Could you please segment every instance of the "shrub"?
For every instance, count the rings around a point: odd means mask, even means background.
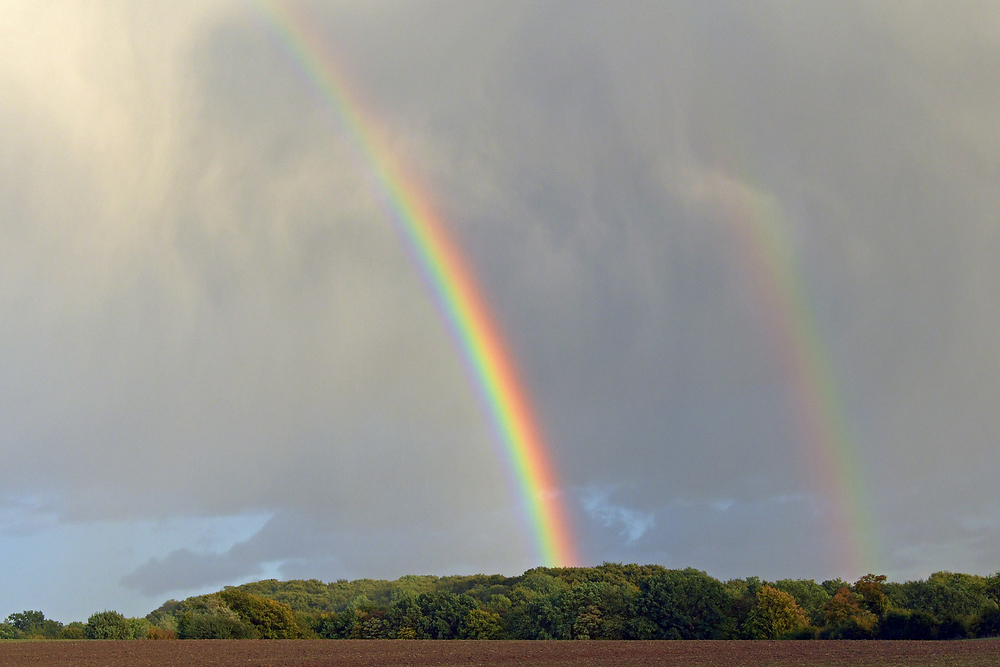
[[[232,589],[228,589],[218,594],[228,607],[238,615],[241,621],[250,625],[254,628],[261,638],[268,639],[289,639],[298,638],[299,634],[295,614],[289,605],[264,597]]]
[[[937,638],[946,640],[955,639],[961,639],[973,636],[971,618],[963,616],[948,616],[943,619],[938,628]]]
[[[782,635],[780,639],[791,640],[813,640],[817,638],[818,632],[817,627],[806,625],[798,628]]]
[[[116,611],[106,611],[96,612],[89,617],[85,628],[85,634],[88,639],[107,639],[118,640],[131,638],[131,627],[128,619]]]
[[[902,609],[890,609],[880,623],[879,632],[879,637],[883,639],[898,640],[929,640],[937,637],[938,627],[938,621],[928,612]]]
[[[178,638],[176,632],[171,629],[154,626],[150,626],[146,638],[150,640],[175,640]]]
[[[186,613],[180,620],[178,624],[178,637],[182,639],[256,639],[260,636],[253,626],[238,619],[218,614],[196,614]]]
[[[129,628],[129,639],[137,640],[140,639],[146,639],[152,624],[144,618],[126,618]]]
[[[994,607],[984,610],[974,628],[977,637],[985,637],[1000,636],[1000,609]]]

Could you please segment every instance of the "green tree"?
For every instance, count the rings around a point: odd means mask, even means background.
[[[5,621],[0,623],[0,640],[7,639],[21,639],[22,637],[20,632],[12,625]]]
[[[981,637],[991,637],[1000,636],[1000,608],[993,607],[984,611],[978,620],[974,628],[976,636]]]
[[[7,616],[6,622],[14,629],[14,634],[21,638],[31,638],[54,639],[60,637],[64,624],[51,619],[46,619],[42,611],[32,610],[27,610]]]
[[[831,598],[842,588],[846,586],[849,587],[849,584],[845,581],[839,578],[831,580],[826,580],[821,583],[821,586]]]
[[[454,639],[459,637],[462,624],[471,610],[477,607],[475,600],[467,594],[439,593],[423,593],[417,599],[417,604],[421,612],[415,631],[418,638],[437,639]]]
[[[149,637],[150,630],[152,626],[150,622],[144,618],[126,618],[129,630],[129,639],[137,640],[150,638]]]
[[[131,628],[128,619],[116,611],[105,610],[101,612],[96,612],[89,617],[85,627],[85,634],[88,639],[119,640],[132,639]]]
[[[770,586],[765,585],[758,589],[756,596],[756,603],[750,611],[747,619],[742,628],[744,636],[750,639],[778,639],[784,635],[809,625],[805,613],[797,604],[791,595]]]
[[[459,629],[459,637],[463,639],[472,639],[493,640],[503,638],[503,631],[501,619],[498,613],[482,608],[475,608],[469,610]]]
[[[191,611],[183,613],[178,622],[178,630],[177,634],[180,639],[256,639],[260,636],[252,625],[232,616],[213,613],[196,613]]]
[[[824,607],[825,622],[826,626],[821,636],[828,638],[851,639],[869,639],[875,636],[878,619],[873,613],[863,608],[860,596],[851,591],[849,587],[843,586]]]
[[[637,614],[646,617],[655,626],[653,639],[714,639],[723,638],[729,633],[727,612],[730,605],[730,599],[721,583],[703,572],[690,568],[683,570],[671,570],[652,576],[642,582],[635,603]]]
[[[759,577],[753,576],[744,579],[732,579],[724,583],[724,588],[730,599],[730,606],[729,613],[733,627],[742,628],[757,600],[756,596],[757,592],[763,584]]]
[[[60,632],[60,638],[65,639],[78,640],[86,637],[84,624],[78,621],[74,621],[64,626]]]
[[[260,637],[266,639],[287,639],[298,638],[299,632],[294,612],[289,605],[275,600],[244,592],[234,589],[226,589],[217,595],[236,613],[239,619],[255,628]]]
[[[806,614],[810,624],[818,627],[823,625],[824,621],[823,607],[830,600],[831,596],[823,587],[812,580],[798,579],[799,580],[785,579],[772,583],[773,587],[791,595]]]
[[[889,640],[930,640],[937,638],[939,623],[931,614],[924,611],[895,608],[890,608],[879,622],[879,638]]]
[[[891,606],[890,600],[884,591],[883,586],[886,580],[886,575],[876,575],[868,573],[854,584],[854,591],[861,596],[861,601],[866,609],[881,618],[888,611]]]
[[[421,620],[422,612],[418,603],[418,595],[408,590],[399,590],[394,596],[394,600],[389,610],[387,617],[393,633],[396,638],[405,639],[411,639],[416,638],[417,628]]]
[[[341,639],[350,637],[357,620],[357,616],[355,610],[349,610],[338,613],[335,612],[325,615],[314,631],[322,638],[331,639]]]
[[[897,594],[902,600],[904,607],[927,612],[940,619],[977,616],[990,605],[991,599],[988,593],[989,580],[983,577],[947,572],[935,572],[925,581],[905,582]]]
[[[628,626],[632,618],[633,604],[639,589],[626,582],[618,583],[598,579],[580,581],[558,595],[555,602],[558,620],[558,637],[578,639],[624,639],[628,632]]]
[[[7,617],[6,622],[12,626],[25,636],[30,636],[36,631],[40,630],[45,619],[43,612],[31,610],[28,610],[12,614]]]

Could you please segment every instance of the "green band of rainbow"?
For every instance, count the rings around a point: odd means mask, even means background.
[[[304,73],[312,81],[349,138],[372,179],[376,191],[404,241],[427,278],[459,345],[490,415],[515,480],[541,563],[548,566],[577,565],[575,546],[545,442],[536,423],[530,403],[504,341],[471,270],[436,213],[428,195],[380,137],[375,120],[367,113],[325,48],[324,41],[309,19],[291,3],[261,0],[255,4]]]

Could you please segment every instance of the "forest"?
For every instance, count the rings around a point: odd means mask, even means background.
[[[868,574],[857,581],[788,579],[770,582],[753,577],[720,581],[697,569],[669,569],[656,565],[605,563],[596,567],[530,569],[521,575],[405,576],[395,581],[365,579],[327,583],[316,580],[258,581],[179,601],[171,599],[143,618],[128,618],[115,611],[94,612],[85,622],[59,623],[34,610],[10,614],[0,625],[0,639],[207,639],[212,638],[417,639],[941,639],[1000,636],[1000,572],[989,577],[938,571],[924,580],[890,583],[884,575]]]

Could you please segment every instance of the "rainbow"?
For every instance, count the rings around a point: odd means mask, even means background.
[[[530,524],[538,559],[546,566],[570,566],[578,563],[573,537],[547,447],[509,351],[473,273],[439,217],[426,189],[421,186],[377,130],[378,124],[366,110],[330,54],[320,33],[314,29],[314,23],[292,2],[258,0],[254,3],[291,57],[311,81],[350,140],[371,181],[383,207],[428,282],[470,370],[477,391],[488,409],[496,435],[506,455],[507,463],[517,483],[525,519]]]
[[[820,329],[794,247],[789,237],[787,221],[778,200],[764,191],[722,177],[708,187],[725,200],[724,215],[733,229],[733,234],[741,248],[744,270],[748,273],[762,321],[766,322],[791,403],[791,412],[799,433],[803,474],[826,505],[821,511],[829,538],[826,550],[843,576],[859,578],[869,571],[877,571],[877,540],[869,512],[864,477],[858,463],[857,445],[843,410],[828,345]]]

